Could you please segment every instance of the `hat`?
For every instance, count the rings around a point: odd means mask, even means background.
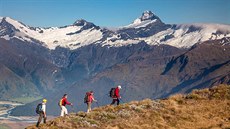
[[[43,99],[43,102],[47,102],[47,100],[45,99]]]
[[[118,88],[121,89],[122,89],[120,84],[119,86],[118,84]]]

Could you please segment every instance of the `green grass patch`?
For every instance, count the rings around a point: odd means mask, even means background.
[[[5,124],[0,124],[0,129],[12,129],[10,127]]]
[[[28,103],[33,102],[42,98],[42,96],[37,96],[39,97],[23,97],[11,99],[11,101],[14,101],[19,102],[24,104]]]

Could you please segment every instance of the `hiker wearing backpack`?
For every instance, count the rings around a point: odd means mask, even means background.
[[[43,122],[46,123],[46,117],[47,119],[46,114],[46,104],[47,100],[45,99],[43,99],[43,102],[38,104],[36,109],[36,113],[39,114],[39,118],[37,123],[36,126],[37,127],[38,127],[42,120],[43,117]]]
[[[93,95],[93,91],[89,91],[91,92],[87,92],[85,96],[84,101],[87,105],[87,112],[88,114],[91,110],[91,106],[93,101],[96,102],[98,101],[96,100],[95,100]]]
[[[69,102],[68,102],[67,98],[67,94],[64,94],[62,98],[59,103],[59,105],[61,108],[61,112],[60,116],[64,116],[68,114],[68,111],[66,107],[64,106],[68,105],[71,105],[72,107],[73,104]]]
[[[113,100],[111,104],[111,105],[115,104],[116,101],[118,106],[119,105],[121,97],[119,93],[121,89],[122,89],[120,85],[119,84],[116,88],[112,88],[110,92],[110,97],[114,98],[113,99]]]

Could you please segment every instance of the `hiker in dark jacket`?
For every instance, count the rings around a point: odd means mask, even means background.
[[[86,93],[87,95],[87,103],[86,101],[87,105],[87,112],[88,114],[91,110],[91,106],[93,101],[97,102],[97,100],[95,100],[93,95],[93,91],[88,92]]]
[[[113,99],[112,103],[111,104],[111,105],[115,104],[116,101],[118,106],[119,105],[121,97],[119,93],[120,91],[120,89],[122,89],[120,85],[119,85],[115,88],[114,92],[114,96],[112,97]]]
[[[46,123],[46,117],[47,119],[46,114],[46,104],[47,100],[45,99],[43,99],[43,100],[40,111],[39,112],[39,117],[38,121],[36,125],[36,127],[38,127],[42,120],[43,117],[43,122]]]
[[[68,114],[67,108],[64,106],[69,105],[74,105],[72,103],[68,102],[67,98],[67,94],[64,94],[64,95],[61,100],[60,102],[61,110],[61,115],[59,116],[64,116]]]

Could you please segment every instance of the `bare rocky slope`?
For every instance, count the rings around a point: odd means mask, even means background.
[[[155,129],[159,128],[162,129],[166,128],[175,129],[182,129],[186,128],[188,129],[201,128],[205,129],[212,128],[221,128],[225,129],[230,128],[230,116],[229,118],[230,110],[229,108],[230,104],[230,85],[219,85],[212,88],[200,90],[195,90],[191,93],[187,95],[178,94],[162,100],[153,100],[147,99],[140,101],[133,101],[129,103],[125,103],[118,106],[105,106],[93,109],[94,110],[90,113],[79,112],[75,114],[73,113],[66,117],[59,117],[54,119],[50,121],[46,124],[41,124],[40,129],[60,129],[58,128],[67,129],[122,129]],[[28,129],[36,129],[35,125],[25,128]]]

